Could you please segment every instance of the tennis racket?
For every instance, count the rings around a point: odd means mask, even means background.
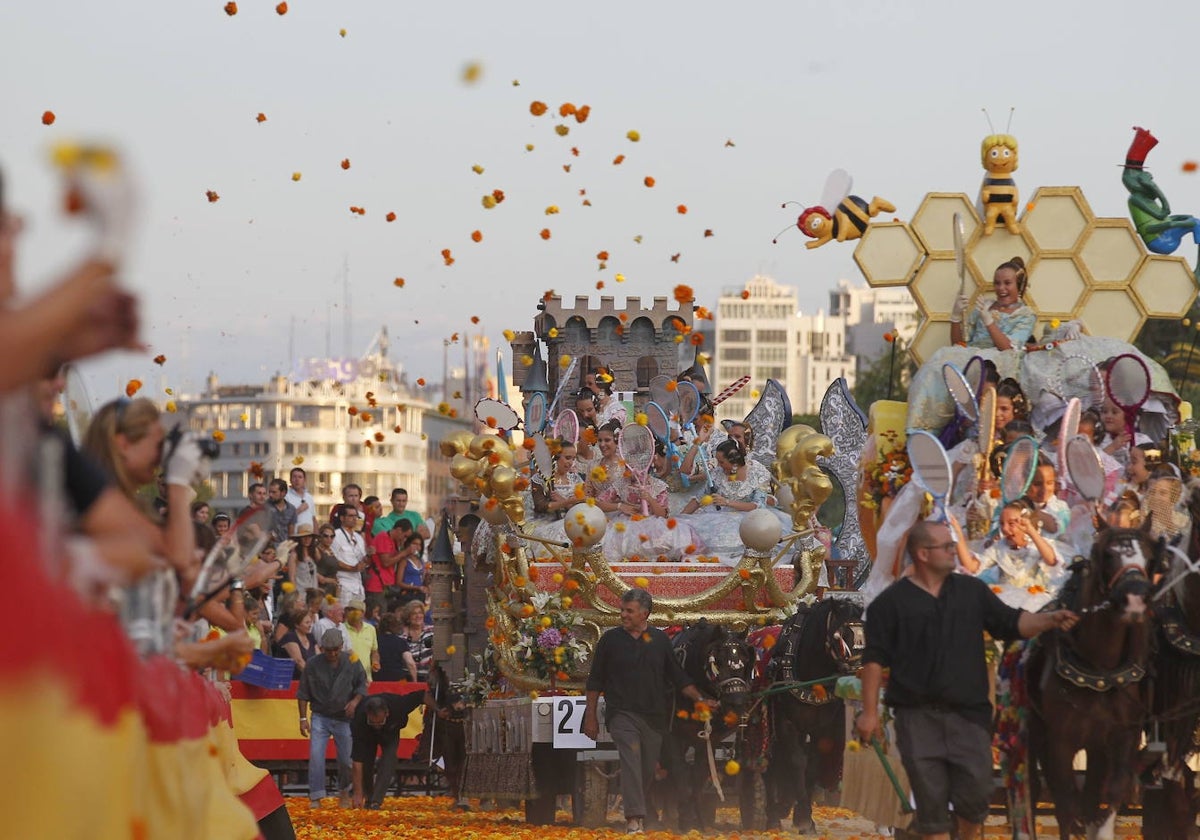
[[[649,386],[652,402],[663,408],[669,416],[678,412],[678,397],[676,380],[662,374],[651,379]]]
[[[554,423],[553,431],[554,437],[564,444],[577,445],[580,426],[578,416],[573,409],[564,409],[557,417]]]
[[[519,423],[519,418],[515,411],[506,403],[494,398],[483,398],[476,403],[474,411],[477,420],[490,428],[500,429],[506,432],[515,428]]]
[[[554,398],[546,412],[546,418],[555,417],[555,411],[559,404],[564,393],[568,390],[571,377],[577,365],[577,359],[572,358],[559,381]]]
[[[645,489],[648,473],[652,464],[654,453],[654,436],[648,427],[632,423],[621,430],[618,443],[621,456],[639,488]],[[648,515],[648,502],[642,498],[642,515]]]
[[[962,371],[965,379],[978,399],[983,387],[985,373],[983,359],[979,356],[973,356],[967,362]]]
[[[1028,436],[1022,436],[1009,445],[1000,482],[1002,499],[1005,505],[1025,495],[1036,471],[1038,448],[1033,438]]]
[[[947,363],[942,367],[943,379],[947,388],[957,407],[958,412],[972,422],[976,422],[978,418],[978,409],[974,392],[964,375],[954,365]]]
[[[1105,473],[1103,465],[1091,441],[1085,435],[1075,435],[1066,442],[1066,465],[1072,483],[1082,498],[1094,504],[1103,497],[1105,486]]]
[[[979,453],[982,457],[980,465],[979,478],[981,482],[986,480],[990,462],[990,458],[995,442],[996,402],[996,393],[994,387],[986,385],[981,394],[979,404],[979,414],[977,428],[977,441]]]
[[[676,393],[678,398],[678,412],[682,428],[694,428],[694,423],[697,416],[701,400],[700,394],[695,385],[690,382],[685,381],[677,383]]]
[[[1058,444],[1058,470],[1061,482],[1065,481],[1069,472],[1067,468],[1066,455],[1067,443],[1078,434],[1079,425],[1081,414],[1081,403],[1079,398],[1072,397],[1067,403],[1060,425]]]
[[[74,444],[80,445],[94,412],[93,405],[84,377],[74,364],[67,364],[64,369],[65,384],[62,399],[69,432]]]
[[[1123,354],[1115,358],[1107,369],[1106,385],[1109,397],[1124,412],[1126,424],[1126,432],[1129,437],[1129,445],[1131,449],[1135,441],[1137,415],[1150,394],[1150,374],[1145,362],[1137,356],[1130,354]]]
[[[552,478],[554,471],[554,463],[551,451],[543,435],[537,434],[530,437],[533,442],[531,453],[534,471],[542,481],[543,486]]]
[[[906,445],[912,470],[913,479],[921,489],[933,496],[936,521],[946,522],[945,500],[951,491],[952,483],[951,465],[946,451],[935,436],[925,431],[914,431],[908,435]]]
[[[541,434],[546,423],[547,413],[547,407],[545,395],[537,391],[529,397],[525,404],[524,433],[531,436]]]
[[[712,401],[714,408],[722,403],[744,388],[751,380],[750,376],[746,375],[733,382],[719,393]]]

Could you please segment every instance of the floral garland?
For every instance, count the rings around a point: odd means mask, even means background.
[[[863,506],[878,510],[884,498],[895,496],[903,486],[909,482],[912,476],[912,470],[905,448],[894,447],[880,456],[876,461],[864,465],[863,486]]]

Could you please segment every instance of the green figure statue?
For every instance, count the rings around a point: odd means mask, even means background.
[[[1122,179],[1123,184],[1129,192],[1128,206],[1131,218],[1139,235],[1152,253],[1165,255],[1174,253],[1187,235],[1191,233],[1194,243],[1200,244],[1200,219],[1186,214],[1172,214],[1168,200],[1144,166],[1147,155],[1159,142],[1149,130],[1134,126],[1135,136],[1127,153]],[[1196,270],[1200,273],[1200,260]]]

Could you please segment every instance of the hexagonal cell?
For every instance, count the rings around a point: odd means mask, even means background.
[[[926,318],[919,328],[909,348],[915,362],[919,365],[934,355],[938,350],[951,344],[950,337],[950,325],[948,320],[933,320]]]
[[[1021,224],[1038,250],[1045,252],[1072,252],[1094,218],[1081,189],[1077,187],[1042,187],[1034,194],[1030,208],[1021,219]]]
[[[1181,318],[1185,316],[1197,294],[1197,283],[1184,258],[1152,255],[1143,263],[1131,282],[1131,290],[1150,317],[1161,318]]]
[[[1069,257],[1041,257],[1030,268],[1029,275],[1031,279],[1026,295],[1027,302],[1040,316],[1070,318],[1081,302],[1088,289],[1087,277],[1075,260]]]
[[[870,224],[855,249],[854,258],[865,278],[871,286],[889,286],[906,285],[924,258],[924,250],[906,223],[898,222],[879,222]]]
[[[965,240],[969,241],[979,223],[978,217],[972,200],[965,193],[928,193],[909,223],[913,231],[929,253],[940,256],[953,255],[953,218],[955,213],[961,214],[965,230]]]
[[[931,257],[926,259],[917,272],[910,289],[919,307],[927,316],[935,318],[948,318],[955,299],[959,293],[960,283],[954,259],[943,257]],[[978,293],[980,288],[968,264],[967,287],[967,295],[972,298]]]
[[[1078,252],[1086,270],[1097,284],[1108,286],[1128,286],[1146,253],[1130,220],[1118,218],[1098,218],[1091,229],[1086,233]]]
[[[1093,289],[1078,310],[1077,316],[1082,322],[1087,332],[1094,336],[1103,336],[1132,342],[1140,330],[1145,320],[1145,315],[1127,291],[1108,289]]]
[[[982,288],[990,288],[995,270],[999,265],[1009,260],[1014,256],[1020,256],[1028,267],[1032,261],[1033,249],[1026,239],[1024,233],[1018,236],[1011,235],[1005,228],[999,227],[989,236],[984,236],[980,226],[969,242],[967,253],[968,264],[972,266]]]

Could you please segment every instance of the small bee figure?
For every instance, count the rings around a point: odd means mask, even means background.
[[[893,204],[877,196],[868,203],[861,197],[849,194],[853,179],[845,170],[837,169],[828,176],[820,205],[805,208],[796,222],[796,228],[815,241],[806,243],[806,248],[811,249],[819,247],[835,239],[840,242],[860,238],[867,228],[870,219],[882,212],[894,212],[896,208]],[[782,207],[795,204],[799,202],[785,202]],[[832,214],[825,208],[836,207]]]
[[[982,182],[979,203],[984,220],[983,235],[992,235],[998,221],[1003,223],[1010,234],[1020,235],[1020,227],[1017,222],[1018,200],[1018,191],[1011,174],[1018,168],[1018,142],[1011,134],[992,134],[984,138],[981,149],[981,162],[987,174]]]

